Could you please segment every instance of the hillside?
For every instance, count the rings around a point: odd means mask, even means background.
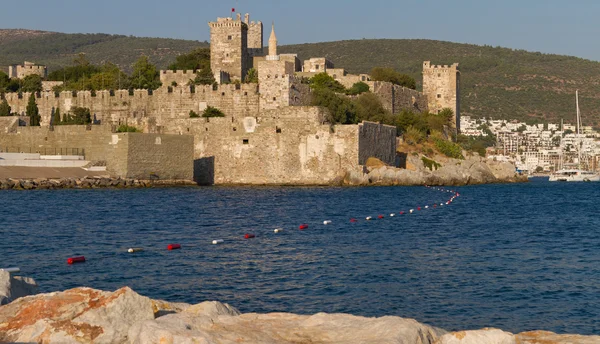
[[[72,64],[73,60],[79,52],[84,52],[90,61],[96,65],[108,61],[116,64],[126,71],[130,70],[131,66],[140,55],[148,55],[153,63],[161,68],[165,68],[174,61],[176,56],[189,51],[197,47],[208,47],[208,43],[204,42],[161,38],[145,38],[119,35],[99,34],[69,34],[27,30],[9,30],[0,30],[0,65],[5,70],[9,64],[21,63],[25,60],[47,65],[50,71]]]
[[[372,40],[355,40],[282,46],[279,51],[286,53],[295,52],[302,60],[311,57],[327,57],[340,67],[352,73],[367,72],[374,66],[389,66],[414,77],[418,81],[417,89],[421,88],[422,61],[429,60],[436,64],[448,64],[459,62],[462,78],[461,106],[463,115],[482,117],[559,121],[560,117],[572,122],[575,112],[575,90],[580,90],[580,103],[584,124],[600,126],[600,63],[575,57],[537,53],[504,48],[428,40]],[[69,64],[79,52],[85,52],[93,63],[111,61],[127,71],[138,57],[143,54],[150,56],[152,62],[162,69],[173,62],[176,56],[197,47],[207,47],[207,42],[157,38],[142,38],[118,35],[96,34],[69,34],[24,30],[0,30],[0,67],[26,60],[48,65],[50,71]]]
[[[374,66],[389,66],[414,77],[418,82],[417,89],[422,88],[421,79],[422,62],[428,60],[435,64],[450,64],[458,61],[461,72],[461,102],[462,114],[482,117],[551,120],[555,121],[562,117],[567,121],[572,121],[575,115],[575,90],[580,89],[580,103],[584,124],[600,126],[600,63],[575,57],[546,54],[496,47],[465,44],[428,40],[355,40],[285,46],[280,49],[284,52],[294,52],[299,54],[300,60],[312,56],[324,56],[335,62],[336,67],[344,67],[351,73],[368,72]]]

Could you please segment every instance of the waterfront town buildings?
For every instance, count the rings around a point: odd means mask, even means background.
[[[488,149],[488,158],[514,162],[519,170],[529,172],[550,172],[569,167],[599,170],[600,144],[600,134],[590,126],[581,126],[578,134],[578,128],[574,125],[566,123],[557,124],[553,123],[529,125],[525,123],[514,120],[474,119],[469,116],[461,116],[461,134],[468,136],[485,136],[491,133],[495,136],[497,141],[496,146]]]

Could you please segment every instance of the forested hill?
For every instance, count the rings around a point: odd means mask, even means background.
[[[151,62],[161,68],[165,68],[175,61],[175,57],[198,47],[209,47],[207,42],[159,38],[146,38],[120,35],[98,34],[72,34],[16,29],[0,30],[0,65],[4,69],[11,64],[21,63],[25,60],[48,66],[50,72],[65,66],[72,65],[74,58],[81,52],[86,53],[86,57],[94,64],[100,64],[104,62],[111,62],[116,64],[126,71],[130,71],[132,65],[142,54],[150,57]]]
[[[336,67],[343,68],[352,73],[369,72],[374,66],[389,66],[414,77],[418,81],[417,89],[421,88],[422,61],[429,60],[434,64],[450,64],[458,61],[462,80],[461,106],[463,115],[498,118],[560,121],[561,117],[571,122],[575,114],[575,90],[580,90],[580,105],[584,124],[600,126],[600,63],[575,57],[537,53],[503,48],[427,40],[388,39],[382,40],[355,40],[282,46],[279,51],[286,53],[298,53],[301,60],[311,57],[327,57],[335,63]],[[48,65],[50,71],[71,64],[79,52],[85,52],[88,59],[95,65],[109,60],[128,72],[138,56],[145,54],[160,68],[165,68],[174,61],[176,56],[198,47],[208,47],[207,42],[100,34],[68,34],[27,30],[0,30],[0,67],[26,60]]]
[[[461,102],[462,114],[483,117],[555,121],[562,117],[567,121],[573,121],[575,114],[575,90],[580,89],[580,104],[584,125],[600,125],[600,63],[575,57],[537,53],[490,46],[481,46],[429,40],[410,40],[406,39],[382,40],[357,40],[283,46],[280,51],[298,53],[301,59],[320,56],[328,58],[333,61],[336,67],[345,68],[352,73],[368,72],[374,66],[389,66],[414,77],[418,83],[417,89],[421,88],[422,78],[421,74],[423,61],[429,60],[434,64],[451,64],[458,61],[461,74],[462,87]]]

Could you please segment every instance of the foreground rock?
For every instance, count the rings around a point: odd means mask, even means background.
[[[180,313],[169,315],[134,325],[129,333],[130,343],[218,343],[222,344],[245,343],[332,343],[358,343],[376,343],[431,344],[446,331],[421,324],[414,320],[395,317],[368,318],[344,314],[330,314],[320,313],[312,316],[283,313],[259,314],[253,313],[243,314],[228,305],[215,302],[206,302],[191,307]]]
[[[558,334],[546,331],[530,331],[521,333],[515,336],[517,344],[600,344],[600,336],[595,335],[591,336],[585,336],[573,334]]]
[[[258,314],[254,313],[241,314],[238,310],[226,304],[213,301],[193,305],[156,300],[151,300],[125,287],[113,292],[107,292],[86,288],[77,288],[60,292],[21,297],[8,304],[0,307],[0,342],[77,343],[189,343],[225,344],[244,343],[287,344],[310,343],[333,344],[383,343],[414,344],[600,344],[600,336],[561,335],[544,331],[525,332],[516,335],[497,329],[486,329],[448,333],[441,329],[422,324],[414,320],[391,316],[369,318],[344,314],[331,314],[299,315],[287,313]]]
[[[21,297],[36,294],[38,291],[37,283],[32,278],[17,276],[13,276],[8,272],[4,270],[0,270],[0,305],[7,304]]]
[[[0,307],[0,342],[78,343],[123,343],[127,341],[127,333],[131,326],[139,322],[154,319],[154,314],[151,300],[136,293],[129,288],[125,287],[113,292],[107,292],[86,288],[78,288],[65,291],[31,296],[20,298],[10,304]]]
[[[367,185],[371,184],[378,185],[444,185],[451,186],[498,183],[526,182],[527,178],[516,173],[514,164],[494,161],[473,156],[461,160],[438,156],[433,159],[417,155],[408,155],[406,165],[407,169],[374,164],[363,171],[348,171],[343,179],[343,183],[347,185]]]
[[[502,331],[503,330],[488,328],[480,330],[454,332],[443,335],[435,344],[507,344],[516,344],[515,336],[511,333]]]

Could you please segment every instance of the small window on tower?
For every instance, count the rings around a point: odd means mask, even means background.
[[[315,69],[318,70],[319,70],[319,65],[317,65],[319,64],[315,65]]]
[[[442,74],[438,73],[438,77],[441,77],[441,75]]]
[[[441,94],[437,94],[437,98],[441,98]]]
[[[273,97],[273,101],[276,101],[276,97]]]
[[[245,145],[249,144],[249,139],[243,139],[243,144]]]
[[[228,37],[228,40],[232,40],[232,36],[230,34]]]

